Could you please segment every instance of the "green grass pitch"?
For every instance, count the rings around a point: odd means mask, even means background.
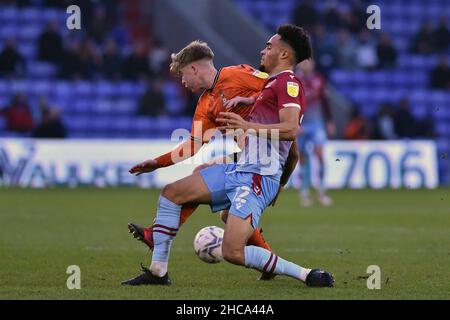
[[[151,256],[145,246],[133,239],[127,231],[127,222],[132,221],[142,224],[151,224],[155,213],[159,190],[126,189],[82,189],[46,189],[42,190],[0,189],[0,299],[297,299],[450,299],[450,189],[426,190],[338,191],[330,192],[336,204],[328,209],[318,206],[306,209],[300,207],[295,190],[288,190],[282,194],[276,207],[268,209],[263,216],[261,222],[266,239],[280,256],[304,266],[325,268],[333,273],[336,280],[334,288],[310,288],[291,278],[279,277],[269,282],[257,281],[258,272],[226,263],[210,265],[198,260],[193,251],[192,244],[195,233],[206,225],[222,225],[218,216],[210,213],[208,207],[202,206],[181,229],[174,243],[169,268],[173,283],[171,287],[122,287],[119,282],[139,274],[139,262],[148,263]],[[81,269],[81,290],[69,290],[66,286],[68,265],[78,265]],[[368,265],[378,265],[381,269],[381,290],[369,290],[366,285]]]

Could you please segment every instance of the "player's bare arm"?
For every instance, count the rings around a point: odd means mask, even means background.
[[[225,130],[228,129],[242,129],[245,133],[249,130],[254,130],[257,135],[263,134],[270,138],[272,130],[277,130],[279,139],[282,140],[293,141],[295,140],[297,131],[299,126],[298,121],[300,114],[300,109],[287,107],[280,110],[279,113],[280,123],[272,124],[263,124],[246,121],[243,118],[236,114],[228,112],[222,112],[218,115],[221,117],[216,119],[216,121],[227,124],[217,129]]]
[[[129,173],[139,175],[145,173],[149,173],[154,171],[160,168],[169,166],[180,162],[193,156],[201,149],[202,143],[189,139],[184,142],[168,153],[157,158],[144,161],[132,167],[129,171]]]
[[[253,97],[244,97],[238,96],[229,100],[225,103],[224,104],[225,109],[227,110],[240,104],[248,105],[252,105],[255,101],[256,99]]]

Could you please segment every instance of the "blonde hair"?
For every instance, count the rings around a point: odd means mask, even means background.
[[[171,56],[170,72],[176,75],[179,75],[182,68],[188,64],[199,60],[206,59],[211,60],[215,57],[213,52],[206,42],[203,42],[199,40],[195,40],[190,43],[180,51],[177,53],[172,53]]]

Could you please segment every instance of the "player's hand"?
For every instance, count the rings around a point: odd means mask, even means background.
[[[284,188],[284,184],[280,184],[278,191],[274,198],[270,204],[270,206],[275,206],[277,200],[279,195],[282,191]]]
[[[129,171],[130,174],[136,174],[136,176],[138,176],[144,173],[148,173],[158,169],[158,163],[157,161],[152,159],[153,160],[147,160],[136,165],[132,167]]]
[[[225,103],[224,104],[225,109],[228,110],[231,108],[236,106],[241,103],[246,105],[250,105],[254,103],[255,99],[252,97],[242,97],[238,96],[229,100]]]
[[[221,130],[230,129],[240,129],[247,130],[248,126],[248,122],[244,120],[241,116],[235,113],[231,112],[220,112],[219,114],[219,118],[215,118],[217,122],[225,123],[227,125],[218,127],[217,129]]]

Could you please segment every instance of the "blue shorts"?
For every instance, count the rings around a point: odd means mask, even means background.
[[[325,144],[327,140],[327,136],[325,128],[323,122],[315,122],[302,124],[301,129],[302,127],[302,133],[297,139],[299,150],[306,150],[307,145],[310,143],[314,145],[318,145],[321,146]]]
[[[272,201],[278,192],[279,184],[278,180],[270,176],[262,176],[258,174],[250,172],[235,172],[236,164],[217,164],[201,170],[200,173],[211,194],[211,209],[214,213],[225,209],[229,209],[229,213],[244,219],[250,216],[253,228],[257,227],[261,216],[264,210]]]

